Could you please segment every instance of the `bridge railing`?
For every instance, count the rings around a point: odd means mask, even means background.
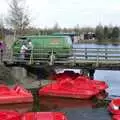
[[[58,61],[58,63],[62,63],[66,62],[66,57],[71,56],[72,54],[71,52],[73,51],[66,49],[62,50],[58,49],[58,51],[55,47],[55,49],[46,49],[40,48],[42,49],[32,49],[34,50],[30,52],[26,52],[24,55],[24,59],[23,57],[23,53],[22,55],[21,53],[17,51],[18,52],[13,52],[13,50],[11,49],[6,49],[4,53],[3,60],[3,61],[10,62],[14,62],[29,63],[29,64],[36,63],[43,63],[54,64],[54,62],[55,60],[57,64]]]
[[[73,49],[69,51],[67,51],[63,53],[63,51],[59,51],[58,53],[55,53],[54,49],[50,49],[49,52],[46,52],[45,48],[44,50],[39,49],[35,49],[31,52],[29,54],[29,52],[24,55],[27,57],[23,58],[22,58],[20,53],[16,52],[18,53],[13,52],[11,49],[7,49],[4,53],[3,58],[4,61],[13,62],[25,62],[30,64],[35,63],[40,63],[57,64],[74,63],[74,64],[79,63],[89,62],[94,63],[103,63],[101,62],[108,63],[120,63],[120,48],[76,48],[78,49]]]
[[[99,59],[97,58],[102,59],[108,59],[108,60],[112,58],[113,59],[114,57],[116,61],[117,60],[120,59],[120,48],[82,48],[80,49],[73,49],[73,53],[74,57],[79,57],[80,58],[81,56],[81,59],[93,59],[91,58],[95,59]]]

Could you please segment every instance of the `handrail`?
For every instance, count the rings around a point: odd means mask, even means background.
[[[17,61],[26,62],[26,61],[30,64],[32,64],[34,62],[42,62],[54,64],[55,63],[74,63],[72,64],[83,62],[90,62],[92,61],[97,63],[95,64],[98,64],[103,61],[110,61],[112,62],[113,60],[119,62],[120,62],[120,48],[79,48],[73,49],[72,50],[68,49],[66,50],[68,51],[62,50],[59,49],[57,52],[57,49],[49,49],[49,52],[47,51],[48,49],[32,49],[34,50],[30,53],[26,53],[26,55],[28,55],[31,57],[27,60],[22,60],[20,57],[20,53],[18,52],[14,52],[10,49],[7,49],[4,54],[4,60],[9,61]]]

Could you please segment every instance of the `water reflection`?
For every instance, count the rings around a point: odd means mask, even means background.
[[[0,110],[14,110],[20,113],[28,112],[31,111],[35,112],[40,111],[58,111],[65,112],[66,116],[67,116],[68,120],[110,120],[110,117],[107,111],[106,106],[109,103],[101,100],[85,100],[73,99],[69,99],[53,97],[40,97],[40,99],[36,98],[36,103],[32,104],[18,104],[6,105],[2,105],[0,106]]]
[[[10,104],[4,105],[0,105],[0,110],[12,110],[16,111],[20,113],[23,113],[28,112],[32,110],[33,104],[31,103],[27,103],[25,104]]]
[[[91,107],[91,108],[95,105],[92,100],[86,100],[74,99],[66,98],[52,97],[40,97],[40,107],[42,105],[49,106],[50,111],[51,110],[65,108],[87,108]]]
[[[67,109],[61,110],[66,113],[68,120],[111,120],[111,116],[110,118],[109,114],[105,108],[101,108],[91,109],[92,108],[84,109],[77,108],[75,109]]]
[[[107,108],[106,106],[108,105],[108,101],[100,100],[84,100],[63,98],[51,97],[40,97],[40,103],[39,101],[40,105],[41,111],[60,111],[65,112],[68,119],[69,120],[110,120],[110,117],[108,113],[106,108]]]

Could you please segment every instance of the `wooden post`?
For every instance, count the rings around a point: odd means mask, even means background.
[[[97,55],[96,62],[96,66],[100,65],[99,64],[99,47],[97,50]]]
[[[81,69],[80,73],[83,75],[84,75],[88,76],[88,72],[89,73],[87,69]]]
[[[88,56],[87,58],[87,48],[85,48],[85,58],[87,61]]]
[[[89,76],[91,80],[94,80],[94,77],[95,69],[89,69]]]
[[[105,59],[107,59],[107,54],[108,56],[107,49],[107,48],[105,48]]]
[[[39,89],[41,88],[38,88],[31,90],[33,97],[34,102],[33,100],[33,106],[32,110],[36,112],[40,109],[39,96]]]

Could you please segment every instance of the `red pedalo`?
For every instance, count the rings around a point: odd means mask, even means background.
[[[94,80],[90,80],[88,77],[84,76],[80,76],[78,77],[74,80],[76,85],[79,87],[79,85],[83,83],[83,82],[87,84],[91,84],[91,86],[93,86],[97,88],[100,92],[103,91],[108,88],[108,86],[104,81]]]
[[[39,95],[42,96],[50,96],[65,97],[76,98],[85,99],[89,99],[93,97],[95,97],[99,99],[103,99],[103,93],[105,98],[107,95],[108,94],[104,91],[108,88],[108,86],[104,81],[92,80],[87,76],[82,75],[74,73],[75,72],[67,71],[63,72],[65,73],[60,73],[55,75],[56,82],[45,86],[39,90]]]
[[[18,85],[13,88],[10,88],[6,85],[0,84],[0,104],[4,104],[19,103],[24,103],[33,102],[33,98],[32,93],[28,91],[24,88],[22,86],[18,86]]]
[[[120,120],[120,115],[113,115],[112,120]]]
[[[59,73],[54,75],[53,79],[57,81],[65,81],[63,80],[68,79],[74,81],[75,86],[79,88],[79,85],[83,83],[84,82],[86,84],[90,84],[95,87],[101,92],[102,91],[106,91],[104,90],[108,88],[108,85],[103,81],[95,80],[91,80],[88,76],[82,75],[78,73],[76,73],[72,71],[64,71],[63,73]]]
[[[108,107],[109,112],[114,115],[120,115],[120,98],[116,98],[118,99],[113,99],[110,103]]]
[[[89,84],[82,84],[78,89],[74,84],[74,82],[67,79],[66,78],[63,82],[63,80],[59,82],[50,84],[45,86],[39,90],[39,95],[42,96],[54,96],[59,97],[74,98],[85,99],[89,99],[97,95],[98,93],[99,95],[99,90]]]
[[[0,120],[20,120],[21,118],[20,114],[14,111],[0,111]]]
[[[0,120],[67,120],[67,119],[64,114],[65,113],[57,112],[32,112],[24,113],[22,116],[20,113],[13,111],[0,111]]]
[[[65,113],[57,112],[28,112],[30,113],[26,113],[23,115],[21,120],[67,120],[67,119],[64,114]]]

